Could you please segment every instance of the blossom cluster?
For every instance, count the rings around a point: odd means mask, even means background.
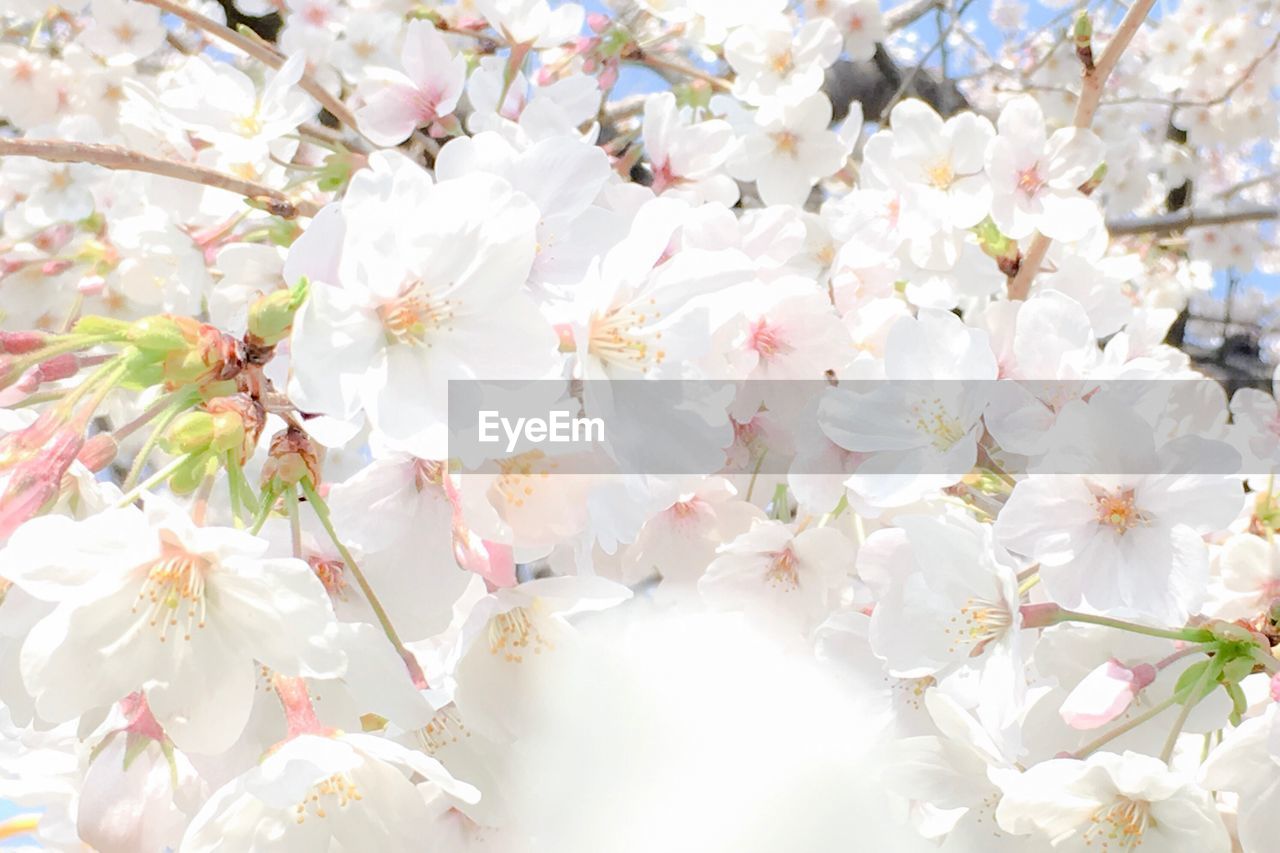
[[[1067,2],[1037,31],[1024,4],[951,2],[880,7],[876,0],[636,0],[603,12],[546,0],[0,0],[0,815],[0,835],[63,851],[702,851],[894,849],[1271,853],[1280,829],[1280,402],[1280,386],[1229,391],[1204,377],[1169,335],[1224,270],[1274,269],[1280,1],[1133,3],[1091,13]],[[574,410],[634,420],[651,468],[577,469],[573,456],[534,450],[463,459],[451,439],[450,402],[485,381],[527,383]],[[626,409],[623,383],[704,382],[697,412]],[[707,446],[671,446],[691,418]],[[956,67],[957,109],[935,95]],[[703,465],[695,474],[662,467],[679,454]],[[841,75],[864,80],[852,100]]]

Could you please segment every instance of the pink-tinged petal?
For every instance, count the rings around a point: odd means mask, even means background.
[[[374,143],[384,146],[395,146],[407,139],[416,128],[436,118],[434,107],[418,89],[398,83],[389,83],[372,94],[356,114],[362,132]]]
[[[1154,680],[1156,670],[1149,664],[1143,664],[1131,669],[1112,659],[1095,669],[1080,682],[1063,703],[1059,712],[1065,722],[1073,728],[1079,730],[1095,729],[1118,718],[1131,705],[1136,694]]]
[[[433,24],[426,20],[415,20],[409,24],[401,54],[401,61],[405,72],[410,80],[420,89],[430,89],[436,87],[443,80],[454,57],[444,39]]]

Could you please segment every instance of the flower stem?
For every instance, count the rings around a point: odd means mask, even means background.
[[[136,501],[142,493],[165,480],[189,460],[189,455],[183,455],[177,457],[146,480],[129,491],[118,501],[116,507],[121,508],[128,506]]]
[[[303,559],[301,524],[299,505],[296,491],[290,489],[284,494],[290,523],[291,543],[292,555],[298,559]]]
[[[257,535],[261,530],[269,516],[279,495],[276,491],[268,489],[263,495],[259,511],[249,531],[252,535]]]
[[[1079,622],[1099,625],[1148,636],[1198,643],[1210,641],[1214,638],[1204,629],[1187,628],[1179,629],[1166,629],[1156,628],[1120,619],[1062,609],[1054,619],[1054,624],[1062,622]]]
[[[14,361],[7,369],[9,375],[19,376],[29,368],[56,356],[85,349],[98,344],[107,342],[115,339],[114,335],[71,335],[53,342]]]
[[[299,485],[316,515],[344,561],[345,565],[351,572],[374,613],[383,631],[402,657],[409,655],[382,605],[349,550],[341,540],[333,526],[327,505],[321,498],[309,478],[305,477],[299,481]]]
[[[168,409],[160,416],[151,433],[139,451],[123,483],[123,488],[129,490],[140,476],[152,451],[155,447],[164,431],[173,420],[185,409],[190,405],[189,395],[183,395],[174,401]]]
[[[1169,763],[1172,757],[1178,739],[1189,717],[1192,710],[1204,696],[1204,690],[1210,679],[1217,672],[1212,665],[1205,665],[1202,672],[1189,693],[1185,697],[1183,705],[1165,742],[1160,755],[1162,761]],[[1173,699],[1179,695],[1175,693]]]
[[[1084,758],[1116,738],[1134,729],[1157,716],[1177,702],[1176,693],[1141,714],[1136,716],[1083,746],[1073,754],[1076,759]]]
[[[745,496],[745,500],[749,503],[752,499],[753,492],[765,457],[768,451],[764,449],[760,454],[757,460],[752,473]]]

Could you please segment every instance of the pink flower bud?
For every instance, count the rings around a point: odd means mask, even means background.
[[[18,355],[33,352],[45,346],[48,336],[43,332],[31,330],[27,331],[8,332],[0,331],[0,352]]]
[[[106,280],[101,276],[85,276],[78,283],[77,288],[80,293],[85,296],[96,296],[101,294],[105,288],[106,284]]]
[[[78,461],[91,471],[95,473],[104,469],[115,459],[118,452],[118,442],[110,433],[98,433],[88,439],[76,457]]]
[[[127,722],[123,730],[131,734],[137,734],[152,740],[162,742],[166,741],[167,737],[162,727],[156,719],[150,709],[144,694],[140,692],[135,692],[122,699],[119,704]]]
[[[554,79],[554,75],[550,68],[543,66],[538,69],[535,75],[535,81],[537,85],[542,86],[549,85]]]
[[[51,382],[68,378],[76,374],[80,365],[78,356],[73,353],[65,353],[44,361],[37,366],[35,373],[38,382]]]
[[[598,67],[598,61],[593,57],[589,57],[584,60],[582,68],[583,72],[587,74],[591,74],[595,73]]]
[[[23,373],[16,382],[0,390],[0,407],[11,407],[23,401],[30,395],[38,390],[40,383],[36,369],[32,368]]]
[[[599,84],[602,91],[611,89],[618,81],[618,63],[608,63],[596,79]]]
[[[57,259],[48,261],[41,265],[40,270],[42,275],[49,276],[59,275],[71,267],[75,262],[65,259]]]
[[[1095,729],[1119,717],[1129,707],[1137,693],[1154,681],[1156,674],[1155,666],[1144,663],[1129,669],[1113,658],[1097,668],[1084,678],[1069,695],[1060,708],[1060,715],[1069,726],[1078,730]]]
[[[57,435],[48,451],[28,459],[15,468],[4,491],[0,496],[0,541],[4,541],[18,526],[43,511],[57,499],[61,489],[62,478],[83,445],[83,436],[69,429]]]
[[[607,16],[601,13],[589,13],[586,18],[587,26],[594,32],[601,33],[608,29],[611,24],[611,19]]]
[[[0,469],[27,461],[38,451],[45,446],[66,423],[66,418],[55,409],[49,409],[44,412],[30,425],[19,431],[0,436]]]

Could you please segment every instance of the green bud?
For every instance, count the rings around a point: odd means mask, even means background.
[[[612,27],[601,34],[598,51],[602,57],[613,58],[621,55],[633,42],[631,34],[621,27]]]
[[[711,97],[714,93],[710,85],[700,80],[695,80],[675,86],[673,90],[676,96],[677,102],[680,106],[688,107],[694,110],[700,110],[709,109]]]
[[[71,334],[80,335],[103,336],[108,335],[122,340],[126,338],[132,325],[127,321],[101,316],[91,315],[80,318],[71,329]]]
[[[982,249],[988,256],[998,259],[1018,254],[1017,242],[1003,235],[989,216],[973,228]]]
[[[188,348],[190,343],[185,335],[182,327],[175,318],[165,315],[154,315],[140,319],[133,323],[128,332],[128,340],[142,350],[165,353]]]
[[[225,453],[230,450],[240,451],[245,442],[245,427],[243,419],[236,411],[227,409],[211,413],[213,424],[213,434],[211,448],[220,453]]]
[[[1076,19],[1074,25],[1073,34],[1077,45],[1088,45],[1091,39],[1092,33],[1091,19],[1087,14],[1082,12]]]
[[[1102,163],[1085,183],[1079,187],[1079,191],[1086,196],[1091,195],[1103,181],[1108,171],[1108,167],[1106,163]]]
[[[164,380],[163,365],[162,361],[153,352],[145,352],[131,345],[122,351],[121,356],[125,365],[125,372],[120,384],[126,389],[139,390],[159,384]]]
[[[179,416],[166,430],[160,441],[160,446],[169,453],[180,454],[204,453],[209,450],[214,443],[218,431],[214,416],[205,411],[191,411]]]
[[[255,345],[273,346],[289,335],[295,313],[306,299],[309,288],[309,281],[304,276],[293,288],[277,290],[271,293],[258,297],[249,309],[248,332],[253,336]]]

